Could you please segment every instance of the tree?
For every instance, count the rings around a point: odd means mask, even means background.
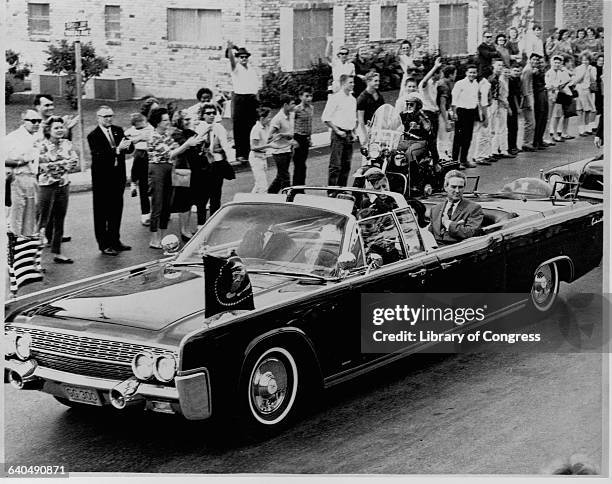
[[[5,83],[5,102],[8,103],[13,92],[14,92],[15,86],[14,85],[16,81],[22,81],[31,73],[31,64],[20,62],[20,54],[9,49],[5,53],[5,57],[8,68],[6,72]]]
[[[67,39],[62,39],[58,45],[51,44],[46,51],[48,58],[45,64],[45,71],[57,74],[68,74],[66,98],[73,108],[76,109],[77,103],[75,91],[76,91],[76,85],[75,47],[74,43],[68,43]],[[83,43],[81,46],[82,70],[82,89],[91,78],[101,75],[103,71],[107,69],[111,61],[110,57],[97,56],[94,48],[91,43]]]

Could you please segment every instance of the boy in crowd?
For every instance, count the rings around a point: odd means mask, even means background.
[[[508,116],[507,120],[508,142],[508,153],[515,155],[520,151],[519,147],[522,146],[522,129],[519,130],[519,120],[521,101],[521,66],[512,62],[508,78]],[[519,140],[519,134],[521,139]]]
[[[270,115],[271,109],[267,107],[259,107],[257,111],[258,120],[250,132],[250,147],[249,162],[254,178],[254,186],[251,193],[266,193],[268,188],[267,175],[267,151],[271,146],[268,141],[270,132]]]
[[[268,189],[268,193],[278,193],[284,188],[290,186],[289,166],[291,161],[293,149],[297,143],[294,139],[294,117],[293,112],[296,106],[295,101],[289,94],[282,94],[280,97],[281,108],[278,113],[274,116],[270,124],[270,134],[273,156],[277,169],[277,173],[275,178],[270,185]]]
[[[437,142],[438,152],[441,158],[445,160],[452,160],[452,140],[454,128],[454,114],[452,110],[451,95],[453,85],[456,75],[456,70],[455,66],[450,65],[443,68],[441,78],[436,85],[437,93],[437,102],[439,110],[439,122]]]
[[[300,102],[295,108],[294,113],[294,140],[298,143],[294,150],[293,157],[294,168],[292,185],[304,185],[306,181],[306,162],[308,155],[310,146],[312,145],[311,137],[312,131],[312,120],[314,112],[313,99],[313,92],[311,88],[306,86],[302,86],[299,91],[299,96]]]

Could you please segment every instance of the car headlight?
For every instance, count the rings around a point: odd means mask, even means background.
[[[15,344],[15,350],[16,354],[20,359],[25,360],[29,359],[31,355],[31,348],[32,338],[29,333],[24,333],[17,336]]]
[[[177,363],[175,358],[171,355],[162,355],[157,357],[154,367],[154,374],[157,379],[162,382],[168,382],[172,381],[176,374],[177,368]]]
[[[370,158],[374,158],[375,159],[379,157],[381,152],[380,145],[377,143],[371,143],[369,146],[369,150]]]
[[[138,379],[143,380],[149,380],[153,376],[154,372],[155,359],[152,353],[145,352],[141,352],[134,356],[132,363],[132,370],[134,374]]]
[[[6,356],[11,356],[15,355],[16,351],[16,340],[18,335],[16,331],[11,330],[5,333],[5,338],[4,342],[5,344],[4,351]]]

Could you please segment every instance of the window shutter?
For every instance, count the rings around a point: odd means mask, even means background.
[[[370,6],[369,32],[370,41],[380,40],[381,30],[381,12],[380,5],[376,4]]]
[[[470,3],[468,6],[468,22],[467,43],[467,47],[468,53],[474,53],[477,51],[478,41],[478,15],[479,9],[477,3]]]
[[[279,62],[281,70],[287,72],[293,71],[293,53],[294,41],[293,34],[294,36],[293,27],[293,9],[290,7],[280,7],[280,57]]]
[[[430,49],[435,49],[439,48],[439,24],[440,20],[439,11],[439,3],[436,1],[430,1],[429,6],[429,45]]]
[[[397,6],[397,19],[396,28],[397,32],[396,34],[396,38],[401,39],[406,39],[408,36],[408,7],[407,3],[399,3]]]
[[[333,8],[332,27],[333,45],[335,53],[340,47],[344,45],[345,41],[345,6],[334,6]]]

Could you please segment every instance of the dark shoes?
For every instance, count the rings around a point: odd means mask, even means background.
[[[527,145],[523,145],[521,149],[522,149],[523,152],[533,152],[537,151],[537,148],[532,146]]]
[[[461,162],[461,165],[459,166],[466,168],[473,168],[477,166],[476,163],[473,162],[468,160],[468,161]]]
[[[131,246],[125,245],[121,243],[113,247],[113,249],[118,252],[131,250]]]
[[[63,236],[61,242],[70,242],[71,240],[71,236]]]
[[[56,255],[53,260],[54,260],[55,263],[62,264],[72,264],[74,261],[70,258],[60,255]]]
[[[103,255],[116,256],[118,255],[118,253],[115,249],[111,248],[105,248],[107,249],[102,249],[101,251]]]

